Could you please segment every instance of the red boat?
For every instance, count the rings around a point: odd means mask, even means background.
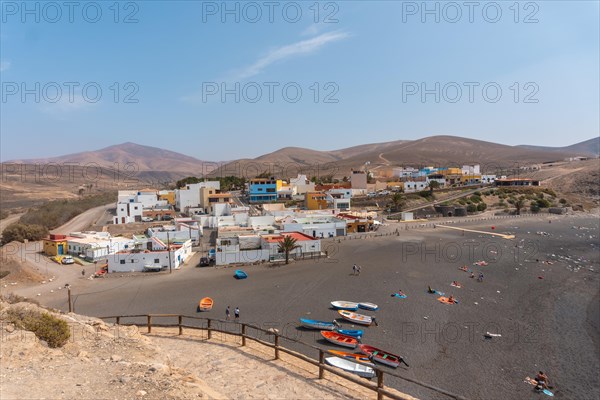
[[[401,356],[396,355],[368,345],[360,344],[358,346],[361,352],[368,355],[372,360],[372,361],[396,368],[402,363],[406,364],[408,366]]]
[[[332,343],[338,345],[351,348],[356,348],[358,344],[358,340],[354,337],[330,331],[321,331],[321,335],[327,340]]]

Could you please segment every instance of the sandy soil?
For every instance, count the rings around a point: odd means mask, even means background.
[[[98,280],[73,290],[77,312],[100,316],[111,314],[176,313],[195,315],[197,300],[208,295],[215,300],[215,308],[204,315],[223,319],[225,306],[240,307],[242,321],[279,329],[282,333],[323,348],[333,348],[313,333],[297,329],[299,316],[331,321],[337,314],[328,308],[331,300],[371,301],[381,305],[376,314],[380,326],[365,328],[364,342],[404,355],[411,368],[399,368],[397,372],[474,399],[531,398],[533,389],[522,380],[541,369],[549,375],[558,399],[594,399],[600,396],[598,330],[599,255],[598,250],[599,216],[585,213],[572,216],[547,216],[465,223],[469,228],[506,233],[516,234],[516,240],[506,240],[477,234],[438,229],[417,229],[400,232],[400,236],[329,243],[330,260],[299,262],[280,267],[248,266],[249,279],[242,281],[233,280],[233,268],[186,268],[171,275],[151,275]],[[420,398],[442,398],[433,392],[400,380],[385,382]],[[434,296],[426,293],[427,285],[454,295],[461,303],[451,306],[439,303]],[[66,310],[66,295],[46,292],[37,300]],[[481,284],[457,268],[464,265],[486,276]],[[401,288],[409,297],[403,301],[389,296]],[[361,276],[352,276],[352,263],[362,265]],[[486,339],[482,336],[486,331],[502,334],[500,338]],[[488,260],[489,266],[477,267],[472,264],[479,260]],[[458,290],[449,285],[455,279],[464,287]],[[305,348],[289,343],[289,347],[308,353]]]

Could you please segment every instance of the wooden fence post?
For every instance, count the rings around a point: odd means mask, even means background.
[[[151,333],[151,325],[152,319],[151,315],[147,315],[147,332],[150,333]]]
[[[242,337],[242,346],[245,346],[246,344],[246,324],[244,323],[242,323],[242,333],[241,331]]]
[[[380,390],[381,389],[383,388],[383,382],[384,376],[383,371],[379,370],[376,371],[377,379],[377,398],[378,400],[382,400],[383,399],[383,395]]]
[[[178,319],[179,335],[182,335],[183,331],[182,322],[182,315],[180,315],[179,314]]]
[[[275,333],[275,338],[274,342],[275,346],[275,358],[276,360],[279,359],[279,335]]]
[[[323,350],[319,350],[319,379],[323,379],[324,375],[323,362],[324,364],[324,354]]]
[[[212,320],[210,319],[208,319],[207,324],[207,335],[208,339],[210,339],[212,338],[212,334],[211,330]]]

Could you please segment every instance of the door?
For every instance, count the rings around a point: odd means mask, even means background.
[[[57,255],[63,255],[64,253],[64,244],[58,244]]]

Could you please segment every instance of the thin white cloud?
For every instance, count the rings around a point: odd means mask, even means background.
[[[63,119],[69,114],[90,108],[100,103],[100,101],[94,103],[87,100],[82,96],[75,93],[71,100],[67,95],[61,97],[58,101],[54,102],[46,101],[42,107],[42,111],[50,115],[59,119]]]
[[[2,72],[6,71],[10,68],[11,64],[9,61],[0,61],[0,72]]]
[[[347,32],[337,31],[322,34],[313,38],[276,48],[272,50],[252,64],[244,68],[236,74],[236,79],[245,79],[260,74],[266,68],[272,64],[295,56],[311,54],[328,44],[342,40],[350,36]]]

